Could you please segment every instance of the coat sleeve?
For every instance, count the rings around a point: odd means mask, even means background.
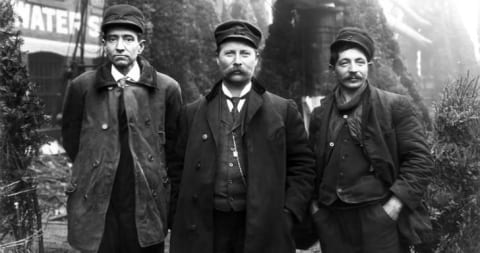
[[[315,164],[313,154],[309,145],[305,127],[303,121],[295,103],[290,100],[287,108],[286,125],[286,147],[287,165],[286,194],[285,207],[294,214],[298,221],[302,220],[312,196],[314,188],[315,175],[314,166]]]
[[[168,170],[167,172],[170,179],[171,185],[170,207],[169,210],[169,219],[168,224],[171,229],[173,224],[173,219],[175,215],[177,202],[179,196],[179,192],[181,180],[183,172],[185,152],[188,139],[189,128],[188,123],[186,112],[186,108],[184,106],[181,111],[177,120],[177,125],[178,129],[177,131],[178,137],[174,146],[171,156]]]
[[[64,99],[62,114],[62,133],[63,145],[70,159],[74,161],[78,151],[80,138],[80,134],[82,126],[83,113],[84,107],[84,91],[82,88],[82,83],[76,80],[71,81],[67,87],[66,92]]]
[[[170,168],[172,160],[174,156],[176,142],[178,137],[180,136],[178,132],[178,124],[183,102],[182,101],[181,91],[180,86],[175,81],[174,84],[167,87],[166,94],[165,124],[165,131],[166,139],[165,148],[167,164],[167,167]]]
[[[413,210],[419,205],[432,175],[433,159],[426,140],[425,129],[416,115],[414,108],[406,98],[402,97],[392,108],[392,115],[393,123],[395,128],[397,143],[399,167],[399,171],[396,179],[390,189],[403,203]]]

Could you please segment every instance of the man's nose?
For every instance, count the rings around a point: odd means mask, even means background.
[[[121,39],[119,39],[116,44],[116,45],[115,49],[119,51],[121,51],[125,50],[125,44],[123,40]]]
[[[359,66],[356,64],[354,63],[350,65],[350,67],[349,71],[352,72],[358,72],[359,70]]]
[[[239,54],[236,54],[233,60],[233,64],[236,65],[241,65],[242,63],[241,58]]]

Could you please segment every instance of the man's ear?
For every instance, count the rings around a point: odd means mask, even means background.
[[[146,41],[142,39],[142,40],[139,41],[139,47],[140,45],[139,52],[137,53],[141,54],[145,48],[145,45]]]

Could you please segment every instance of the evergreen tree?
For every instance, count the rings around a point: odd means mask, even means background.
[[[480,122],[480,102],[478,98],[480,94],[480,88],[479,77],[472,77],[467,75],[447,85],[444,90],[439,101],[435,107],[435,124],[433,140],[433,147],[435,162],[433,181],[428,190],[428,197],[429,205],[432,209],[432,216],[436,241],[430,245],[425,245],[425,252],[430,252],[434,248],[435,252],[448,253],[471,253],[480,252]]]
[[[19,33],[13,29],[14,15],[10,1],[2,1],[0,5],[0,165],[0,245],[6,242],[10,242],[11,248],[0,248],[1,252],[5,249],[24,252],[31,251],[33,246],[32,241],[41,235],[41,216],[39,211],[35,185],[33,180],[33,176],[27,169],[31,162],[36,156],[39,147],[43,140],[42,136],[37,131],[44,121],[41,104],[38,97],[34,96],[34,84],[29,81],[27,70],[23,62],[20,47],[22,41],[19,37]],[[40,252],[43,250],[40,239]]]

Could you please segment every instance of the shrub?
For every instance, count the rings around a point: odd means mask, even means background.
[[[32,248],[32,242],[40,233],[40,220],[33,176],[28,173],[27,168],[30,163],[37,153],[38,148],[43,140],[42,136],[36,131],[43,122],[43,116],[41,104],[38,97],[34,96],[34,84],[29,81],[26,67],[22,62],[22,56],[20,50],[21,40],[18,33],[13,28],[14,15],[10,1],[1,1],[0,6],[0,251],[11,250],[18,252],[30,252]]]
[[[479,77],[471,77],[468,73],[467,75],[446,86],[439,101],[435,106],[435,113],[433,139],[433,151],[436,164],[434,170],[433,183],[429,186],[428,199],[432,214],[435,235],[437,239],[434,252],[461,253],[480,252],[480,161],[480,94]]]

